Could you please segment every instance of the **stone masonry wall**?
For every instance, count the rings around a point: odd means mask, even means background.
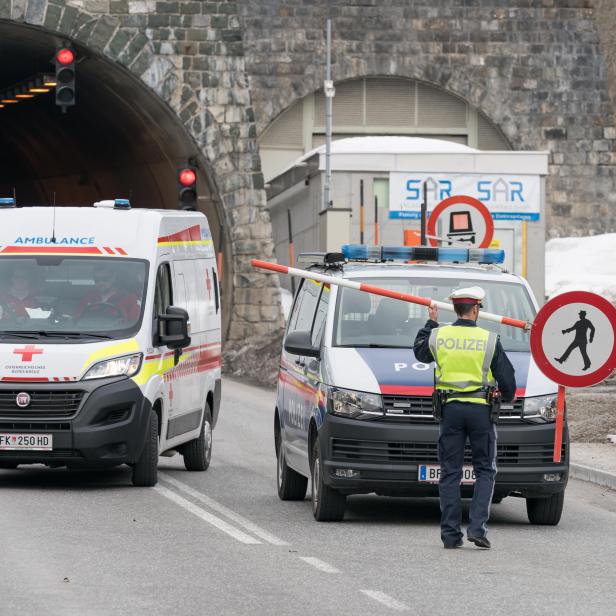
[[[252,336],[267,336],[280,331],[281,317],[277,277],[253,271],[249,263],[252,257],[273,258],[273,252],[269,216],[265,207],[265,195],[256,140],[256,129],[246,73],[241,29],[235,2],[200,0],[0,0],[0,19],[8,19],[38,27],[67,37],[127,69],[177,114],[179,122],[198,145],[209,167],[227,218],[225,225],[230,237],[233,256],[233,307],[228,339],[237,340]]]
[[[616,231],[616,163],[613,109],[608,92],[606,67],[596,23],[602,21],[588,0],[311,0],[239,0],[252,99],[259,131],[293,102],[320,88],[324,77],[325,42],[324,35],[326,17],[333,18],[333,77],[335,81],[366,76],[391,75],[423,80],[442,87],[478,107],[499,126],[516,150],[547,150],[551,153],[547,192],[548,235],[579,235]],[[613,0],[602,0],[604,5],[614,5]]]

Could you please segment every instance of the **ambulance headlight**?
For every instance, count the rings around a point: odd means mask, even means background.
[[[328,409],[331,414],[338,416],[349,418],[356,418],[360,419],[383,415],[383,409],[381,395],[345,389],[337,388],[330,388],[328,399]]]
[[[109,359],[98,363],[92,366],[87,372],[82,380],[86,380],[124,376],[131,377],[138,373],[140,369],[143,355],[139,353],[136,354]]]
[[[555,421],[557,412],[557,395],[551,395],[547,396],[543,396],[524,398],[523,417],[525,419],[537,421],[551,422]]]

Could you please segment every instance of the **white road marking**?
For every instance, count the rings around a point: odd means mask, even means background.
[[[220,518],[217,517],[172,491],[158,484],[154,489],[161,495],[187,510],[206,522],[217,528],[238,541],[245,544],[262,544],[259,540],[243,532]]]
[[[368,590],[360,590],[360,592],[393,610],[401,612],[405,611],[409,611],[409,607],[386,594],[380,591]]]
[[[201,493],[184,483],[164,473],[159,473],[159,477],[179,490],[189,495],[213,510],[218,512],[245,529],[268,543],[278,546],[288,546],[289,543],[270,533],[266,530],[232,510],[213,499]]]
[[[328,563],[314,557],[301,557],[300,555],[299,559],[309,564],[315,568],[326,573],[335,574],[340,573],[340,570],[336,568]]]

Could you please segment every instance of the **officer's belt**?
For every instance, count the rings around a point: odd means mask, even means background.
[[[445,404],[448,398],[464,398],[481,399],[487,402],[489,394],[489,390],[481,388],[483,389],[480,389],[468,392],[460,392],[453,390],[449,390],[439,389],[446,397]]]

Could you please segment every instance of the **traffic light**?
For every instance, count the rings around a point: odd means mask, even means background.
[[[179,201],[178,205],[179,209],[188,210],[196,210],[197,202],[197,187],[196,189],[197,177],[196,168],[191,166],[182,167],[178,172],[178,187],[179,193],[178,195]]]
[[[69,48],[61,48],[56,51],[54,59],[56,87],[55,94],[56,104],[62,107],[64,112],[67,107],[75,105],[76,94],[75,73],[76,75],[75,64],[75,54],[73,50]]]

